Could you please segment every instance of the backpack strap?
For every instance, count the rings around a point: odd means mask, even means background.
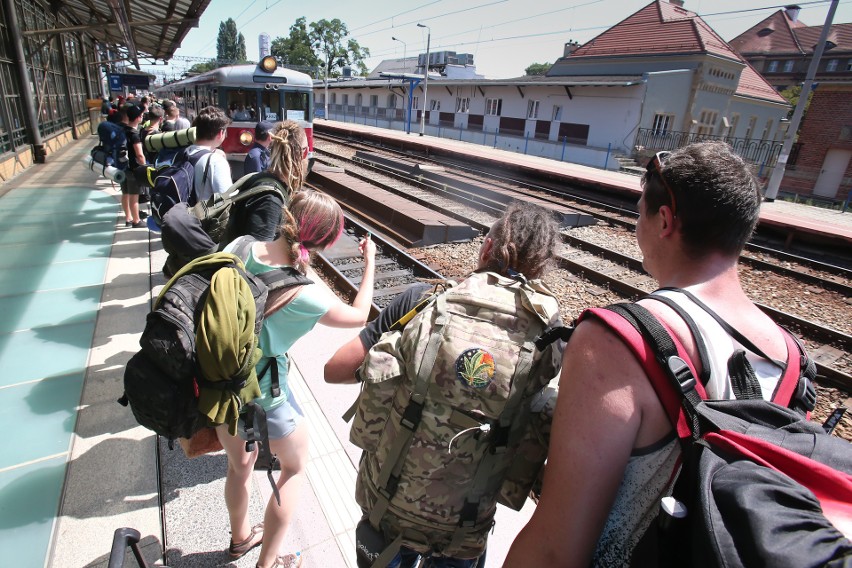
[[[255,402],[251,402],[246,405],[246,410],[244,422],[246,434],[246,452],[254,452],[255,444],[259,442],[259,457],[265,460],[267,464],[267,477],[272,487],[272,491],[278,505],[280,506],[280,494],[273,476],[273,470],[281,465],[276,454],[272,453],[269,443],[268,428],[266,413],[262,406]]]
[[[711,371],[706,345],[698,329],[696,322],[682,306],[669,297],[654,294],[650,294],[644,299],[652,299],[660,302],[666,305],[678,314],[686,324],[696,344],[702,369],[699,378],[702,385],[706,386],[709,380]]]

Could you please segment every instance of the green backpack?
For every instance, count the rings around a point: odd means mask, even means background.
[[[403,545],[418,552],[472,559],[483,554],[498,502],[519,511],[546,461],[549,427],[556,395],[548,383],[560,373],[562,344],[556,343],[538,352],[534,343],[547,327],[559,324],[558,302],[542,283],[483,271],[436,295],[401,331],[388,331],[368,353],[358,373],[364,384],[357,403],[349,440],[364,450],[356,483],[356,500],[366,514],[355,534],[361,565],[384,567]]]

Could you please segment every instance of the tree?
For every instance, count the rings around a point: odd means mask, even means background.
[[[313,67],[318,67],[322,64],[319,59],[313,51],[311,42],[308,31],[305,17],[300,17],[296,21],[290,28],[290,33],[289,37],[278,37],[272,41],[270,50],[271,54],[282,61],[286,64]]]
[[[203,73],[217,68],[219,65],[216,59],[212,59],[205,62],[197,63],[193,65],[188,70],[186,74],[190,75]]]
[[[780,95],[784,97],[792,106],[788,113],[787,118],[791,119],[799,100],[802,88],[802,85],[795,85],[780,92]],[[802,119],[806,114],[812,99],[813,93],[813,88],[809,93],[807,101],[803,112]]]
[[[544,63],[533,63],[525,69],[525,74],[529,76],[534,76],[538,75],[541,76],[545,75],[551,66],[550,64]]]
[[[222,64],[243,63],[247,61],[245,39],[242,33],[238,32],[236,23],[231,17],[225,21],[220,23],[219,31],[217,41],[217,58]]]
[[[325,19],[310,24],[309,38],[313,49],[325,71],[325,76],[336,76],[340,74],[338,70],[347,65],[354,66],[359,74],[366,75],[368,71],[364,62],[365,58],[369,56],[369,49],[361,47],[357,40],[350,38],[344,46],[344,40],[349,34],[347,26],[337,18],[330,21]]]

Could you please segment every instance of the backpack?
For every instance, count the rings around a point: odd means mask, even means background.
[[[234,246],[234,253],[215,253],[196,259],[184,267],[166,284],[154,303],[140,340],[141,349],[128,361],[124,375],[124,395],[118,402],[130,407],[137,422],[169,440],[170,448],[176,438],[189,438],[204,427],[227,424],[232,435],[236,435],[239,416],[245,409],[249,443],[261,441],[261,455],[269,456],[264,412],[260,405],[251,402],[260,394],[255,368],[262,356],[257,339],[264,319],[264,310],[271,294],[275,296],[312,282],[290,267],[255,276],[245,271],[243,260],[248,258],[252,239],[243,239]],[[280,392],[276,365],[272,365],[273,396]],[[269,476],[276,460],[271,459]]]
[[[356,530],[359,566],[384,567],[403,545],[419,552],[474,559],[483,553],[498,502],[520,510],[546,458],[547,442],[533,424],[545,420],[540,397],[547,384],[560,372],[561,346],[551,345],[537,352],[534,341],[548,325],[560,321],[556,298],[539,282],[482,271],[436,295],[400,330],[387,332],[369,352],[358,372],[363,385],[357,402],[349,439],[364,451],[356,482],[356,500],[366,514]]]
[[[152,214],[159,223],[172,206],[178,203],[186,203],[190,206],[195,205],[197,198],[195,187],[195,164],[205,156],[213,155],[211,151],[203,148],[190,155],[187,148],[183,148],[176,156],[171,164],[157,171],[151,191]],[[202,183],[206,183],[209,174],[210,160],[209,156],[202,177]]]
[[[236,238],[247,234],[248,227],[242,226],[243,204],[266,195],[275,195],[281,200],[281,208],[288,206],[289,202],[289,192],[284,184],[275,176],[266,172],[260,172],[245,175],[235,182],[226,192],[218,194],[214,193],[209,199],[197,203],[192,209],[193,215],[198,218],[204,231],[222,248]],[[280,215],[279,217],[272,232],[280,225]]]
[[[638,304],[617,304],[606,308],[586,310],[580,319],[593,316],[604,323],[628,345],[644,368],[678,435],[682,448],[682,466],[671,496],[662,499],[657,525],[653,525],[636,549],[654,555],[660,566],[838,566],[852,566],[852,470],[852,446],[805,418],[816,402],[812,383],[817,371],[799,341],[782,327],[789,355],[771,403],[735,385],[736,400],[707,400],[703,385],[681,345],[651,313]],[[745,347],[763,357],[761,352],[698,300],[689,295]],[[690,328],[702,358],[704,347],[694,323],[682,308],[678,312]],[[742,358],[736,353],[729,362],[730,371]],[[634,565],[645,565],[647,561],[634,558]]]
[[[111,166],[122,171],[127,171],[129,164],[127,137],[123,123],[104,121],[99,124],[97,128],[99,143],[91,151],[92,160],[105,167]]]
[[[164,266],[164,272],[169,278],[185,264],[195,258],[220,250],[237,238],[252,233],[242,226],[240,213],[243,204],[269,194],[277,195],[280,200],[279,215],[273,224],[277,228],[280,223],[280,209],[288,204],[286,189],[272,174],[263,173],[247,175],[241,178],[224,193],[216,194],[190,208],[186,203],[180,203],[170,208],[161,220],[160,225],[163,248],[169,255]],[[261,239],[259,234],[251,235],[260,241],[273,239]],[[238,215],[231,215],[232,209],[236,209]]]

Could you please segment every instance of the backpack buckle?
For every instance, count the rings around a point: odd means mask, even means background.
[[[666,363],[669,374],[675,381],[679,387],[682,394],[685,394],[695,389],[696,381],[692,372],[686,362],[681,358],[677,356],[672,356],[667,359]]]
[[[809,412],[815,408],[816,400],[816,392],[812,381],[807,376],[802,376],[798,382],[796,391],[793,397],[793,407]]]
[[[400,425],[414,432],[421,420],[424,404],[416,402],[411,398],[402,416],[400,421]]]

